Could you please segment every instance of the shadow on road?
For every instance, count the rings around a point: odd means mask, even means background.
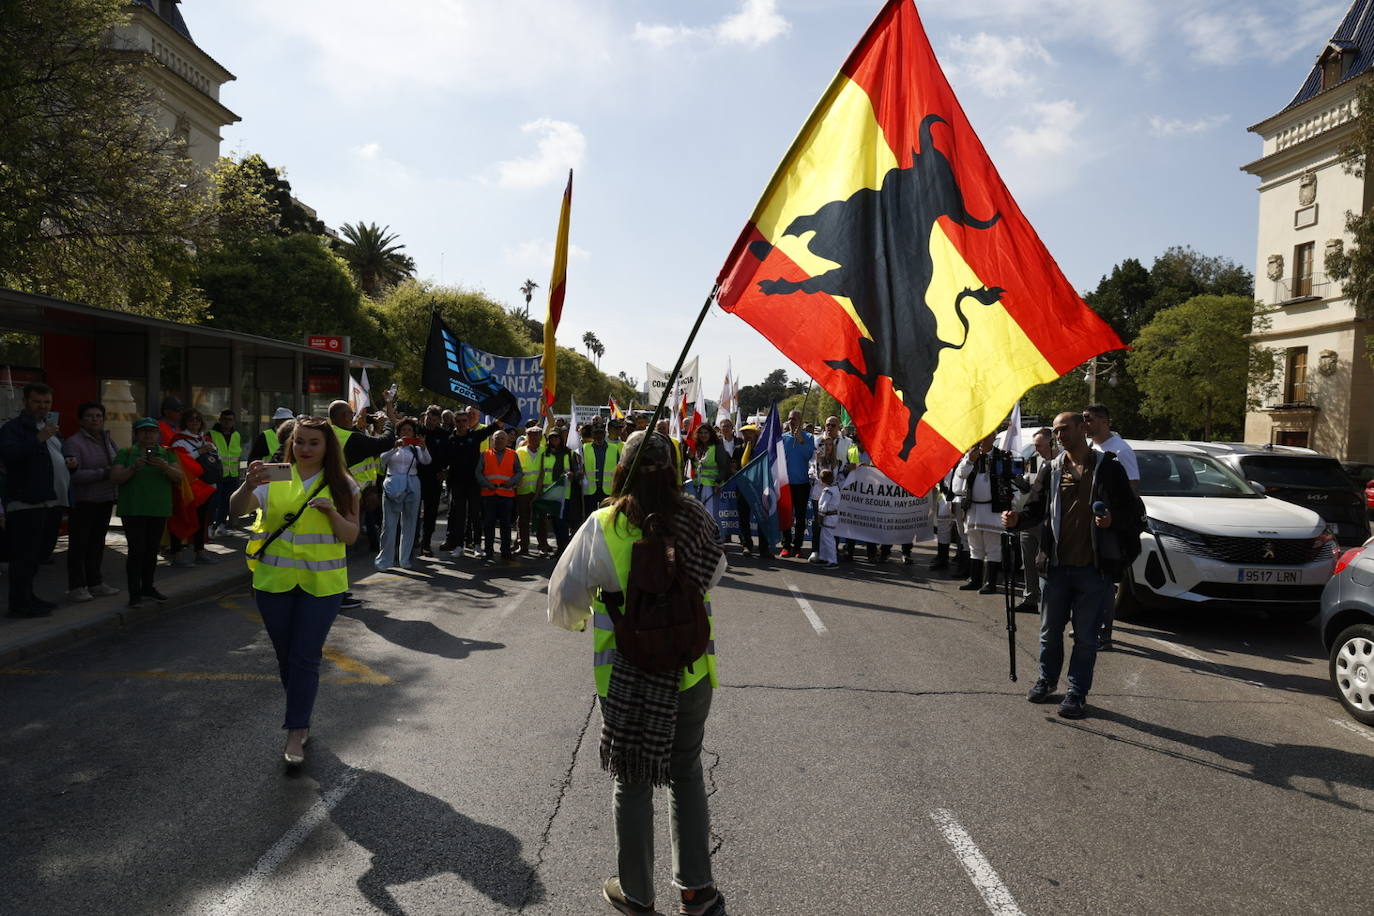
[[[1261,742],[1229,735],[1198,735],[1107,709],[1097,708],[1094,714],[1097,719],[1118,724],[1149,736],[1222,757],[1236,766],[1229,766],[1106,732],[1085,725],[1064,723],[1056,719],[1052,721],[1161,754],[1291,791],[1347,809],[1368,812],[1374,809],[1339,797],[1337,792],[1339,785],[1366,792],[1374,791],[1374,770],[1370,769],[1368,756],[1324,746]],[[1316,781],[1326,787],[1324,792],[1312,791],[1294,783],[1300,779]]]
[[[353,770],[326,747],[312,743],[309,749],[310,767],[321,772],[321,788],[332,785],[351,771],[356,774],[356,786],[337,803],[329,817],[348,838],[371,853],[370,867],[357,881],[358,889],[371,904],[383,913],[403,916],[405,911],[391,894],[394,887],[450,873],[496,903],[514,909],[543,900],[544,889],[532,865],[521,858],[522,842],[507,830],[470,819],[439,798],[417,790],[387,774],[365,769]]]
[[[1325,678],[1296,673],[1287,673],[1242,666],[1211,658],[1204,662],[1197,661],[1163,650],[1135,643],[1126,644],[1118,640],[1114,644],[1114,651],[1123,656],[1133,656],[1176,666],[1204,675],[1217,676],[1260,684],[1266,688],[1318,696],[1329,696],[1330,686]],[[1149,637],[1148,631],[1125,630],[1117,626],[1118,632],[1129,632],[1140,637]],[[1233,647],[1223,650],[1232,655],[1237,654]]]
[[[450,634],[432,622],[392,617],[385,609],[366,606],[341,610],[340,616],[352,618],[362,623],[371,631],[389,642],[406,649],[449,659],[465,659],[474,651],[505,649],[505,644],[470,639]]]
[[[815,590],[807,596],[816,600],[841,606],[878,611],[888,613],[937,619],[962,620],[955,617],[918,611],[912,609],[888,605],[857,601],[845,595],[843,590],[827,587],[818,594]],[[794,597],[789,589],[743,580],[734,576],[732,571],[727,573],[720,582],[724,586],[741,590],[789,597]],[[815,583],[805,583],[813,587]]]

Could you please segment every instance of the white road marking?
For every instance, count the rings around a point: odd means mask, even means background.
[[[826,627],[802,593],[797,586],[789,582],[788,587],[804,613],[818,635],[825,635],[828,631]]]
[[[1332,724],[1352,732],[1369,741],[1374,742],[1374,731],[1361,727],[1352,722],[1340,719],[1330,718],[1329,720]]]
[[[1195,661],[1203,663],[1209,666],[1213,666],[1213,662],[1204,656],[1186,647],[1164,640],[1153,638],[1149,638],[1151,642],[1158,644],[1173,653],[1189,659]]]
[[[968,833],[955,819],[949,810],[938,809],[929,814],[954,852],[969,878],[982,897],[990,913],[996,916],[1023,916],[1023,912],[1016,903],[1009,890],[1002,882],[996,872]]]
[[[356,769],[349,769],[336,785],[323,794],[281,838],[262,855],[251,872],[232,886],[215,906],[206,911],[212,916],[230,916],[239,912],[253,895],[264,885],[272,874],[329,815],[330,811],[356,786],[360,771]]]

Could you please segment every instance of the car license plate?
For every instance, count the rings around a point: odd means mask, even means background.
[[[1236,582],[1243,583],[1296,584],[1300,583],[1300,570],[1286,569],[1281,570],[1269,569],[1239,569]]]

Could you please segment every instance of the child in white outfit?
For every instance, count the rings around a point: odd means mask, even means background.
[[[837,568],[836,535],[841,497],[839,487],[835,484],[833,471],[827,468],[821,471],[820,480],[822,486],[817,505],[817,512],[820,518],[820,546],[818,562],[824,564],[825,568]]]

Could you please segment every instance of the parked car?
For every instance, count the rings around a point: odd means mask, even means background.
[[[1374,479],[1365,486],[1364,492],[1367,514],[1374,518]]]
[[[1186,603],[1201,607],[1245,606],[1263,609],[1279,619],[1308,620],[1318,612],[1321,592],[1331,575],[1337,547],[1327,524],[1317,512],[1262,494],[1215,457],[1191,445],[1168,442],[1131,441],[1140,469],[1140,494],[1147,511],[1147,529],[1142,535],[1142,552],[1125,576],[1117,595],[1117,613],[1124,617],[1144,606]]]
[[[1343,463],[1342,466],[1352,481],[1360,487],[1366,487],[1370,482],[1374,482],[1374,464],[1356,463]]]
[[[1338,699],[1352,717],[1366,724],[1374,725],[1374,545],[1373,539],[1363,547],[1346,551],[1339,560],[1335,572],[1322,593],[1319,627],[1323,646],[1329,657],[1329,677]]]
[[[1370,535],[1368,512],[1359,488],[1336,459],[1304,448],[1236,443],[1212,443],[1188,442],[1193,446],[1215,457],[1244,479],[1262,485],[1266,495],[1314,510],[1333,526],[1333,533],[1342,547],[1360,547]]]

